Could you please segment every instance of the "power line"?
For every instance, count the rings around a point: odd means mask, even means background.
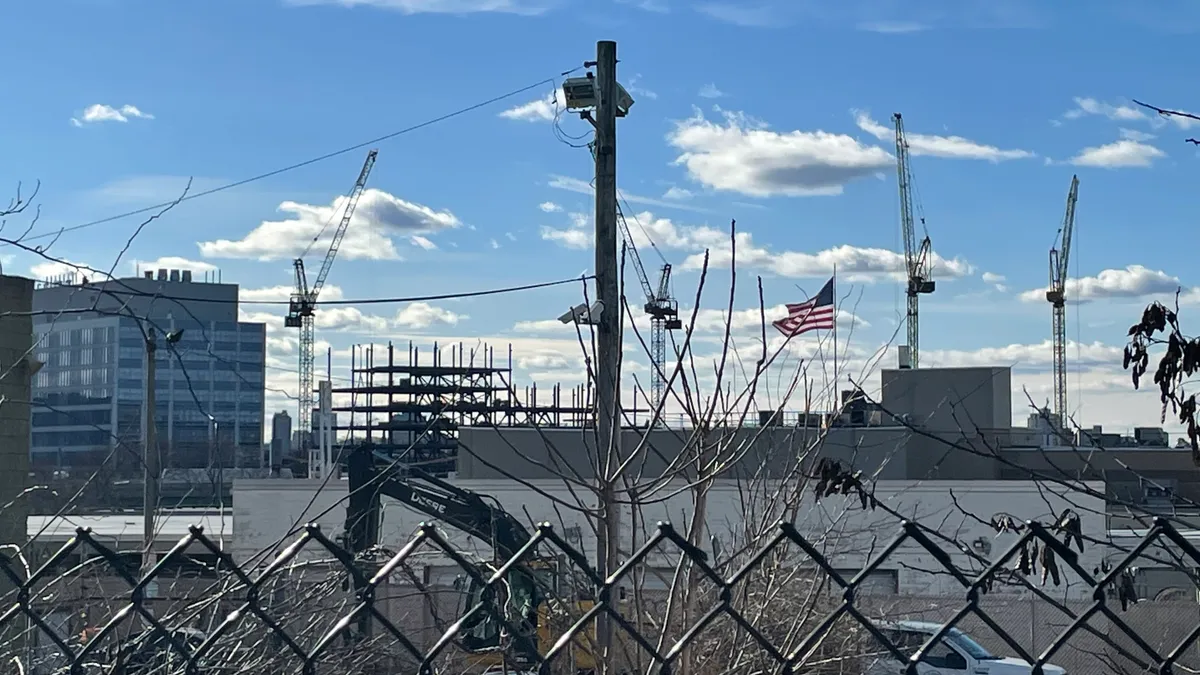
[[[555,78],[547,78],[534,83],[468,106],[370,140],[366,141],[277,169],[196,193],[185,195],[179,202],[188,201],[218,193],[285,173],[395,138],[468,113],[542,86],[555,83]],[[41,234],[24,237],[23,242],[47,238],[142,214],[166,207],[177,201],[173,200]],[[559,76],[564,76],[580,68],[562,72]]]
[[[539,289],[584,282],[594,279],[594,275],[585,275],[574,278],[483,290],[418,296],[331,300],[320,300],[318,306],[345,305],[400,304],[407,303],[488,296]],[[156,299],[186,303],[275,305],[280,306],[289,305],[291,301],[250,301],[239,299],[233,299],[172,296],[159,293],[144,292],[132,290],[104,290],[105,295],[137,297],[151,297]]]

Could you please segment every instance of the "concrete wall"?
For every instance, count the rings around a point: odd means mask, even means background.
[[[1180,500],[1179,506],[1200,503],[1200,474],[1192,457],[1190,448],[1180,449],[1154,448],[1117,448],[1100,451],[1059,447],[1043,449],[1007,449],[1000,452],[1002,458],[1021,467],[1004,466],[1001,470],[1001,477],[1029,476],[1031,472],[1042,475],[1063,475],[1090,480],[1102,480],[1106,484],[1110,502],[1143,504],[1144,484],[1148,482],[1174,488]]]
[[[33,281],[25,278],[0,275],[0,509],[0,543],[24,543],[26,535],[27,501],[18,497],[27,487],[30,462],[30,411],[33,346],[32,309]]]
[[[1103,501],[1073,494],[1064,499],[1049,488],[1025,482],[879,481],[875,495],[892,509],[967,544],[979,540],[986,542],[992,556],[999,556],[1012,542],[1014,535],[998,535],[983,522],[999,511],[1019,518],[1049,521],[1069,505],[1081,515],[1085,534],[1102,540],[1106,529]],[[299,523],[314,521],[331,537],[341,534],[345,517],[346,481],[302,481],[235,481],[233,554],[240,562],[265,549],[296,538],[283,536]],[[844,572],[855,572],[899,531],[900,521],[883,511],[863,512],[854,497],[833,496],[815,504],[809,488],[801,486],[800,505],[794,515],[795,526],[807,537],[825,547],[832,563]],[[586,488],[569,489],[561,480],[538,480],[527,486],[504,480],[457,480],[456,484],[496,499],[502,508],[526,523],[547,521],[590,557],[595,548],[595,537],[584,517],[566,505],[591,502]],[[718,537],[718,558],[747,540],[746,523],[773,523],[783,514],[778,496],[798,487],[766,482],[755,487],[724,480],[708,493],[707,534]],[[914,595],[962,594],[961,586],[950,576],[940,572],[938,560],[914,542],[908,542],[880,568],[894,579],[895,592]],[[646,498],[637,515],[644,527],[630,528],[633,512],[627,507],[621,517],[624,549],[631,549],[634,539],[640,543],[652,532],[657,521],[670,521],[682,530],[695,513],[692,496],[681,483],[664,485]],[[428,517],[385,498],[381,543],[392,551],[399,549]],[[491,549],[455,531],[444,531],[456,549],[489,559]],[[663,546],[663,554],[650,559],[650,566],[664,572],[672,566],[671,546]],[[1058,592],[1081,598],[1089,591],[1066,574],[1067,582]],[[1081,558],[1087,570],[1098,564],[1102,552],[1089,546]],[[453,573],[443,556],[425,554],[422,561]],[[959,553],[950,556],[959,567],[971,568],[967,557]],[[713,555],[708,536],[703,536],[704,546]]]
[[[882,426],[839,426],[830,430],[820,445],[819,454],[841,459],[882,479],[994,480],[1000,478],[999,465],[988,449],[1007,445],[1011,427],[1011,374],[1009,368],[949,368],[912,370],[883,370],[881,403],[887,412],[907,418],[908,424],[930,435],[915,433],[884,415]],[[548,478],[577,471],[584,479],[592,475],[595,435],[584,429],[472,428],[461,430],[458,469],[461,478]],[[800,455],[810,456],[820,430],[783,426],[766,428],[716,429],[705,442],[720,447],[730,459],[727,469],[732,475],[753,476],[763,464],[776,476],[789,472]],[[699,443],[690,431],[674,429],[625,430],[623,440],[626,457],[645,442],[639,466],[646,474],[657,475],[684,450],[693,456]]]
[[[759,473],[764,466],[769,475],[783,476],[794,472],[798,459],[812,460],[811,446],[819,436],[818,430],[792,427],[714,429],[703,442],[690,430],[660,429],[625,430],[622,435],[623,457],[636,457],[632,469],[644,476],[659,476],[677,468],[680,455],[694,458],[701,447],[723,460],[726,475],[748,477]],[[594,477],[595,433],[584,429],[542,429],[508,427],[504,428],[462,428],[459,433],[458,477],[470,479],[497,479],[509,477],[544,479],[566,476],[588,479]],[[900,427],[835,428],[822,443],[820,454],[841,459],[872,472],[879,470],[879,478],[904,478],[906,474],[904,449],[908,434]]]
[[[954,434],[979,430],[983,432],[1007,431],[1011,426],[1012,414],[1011,389],[1011,370],[1006,367],[980,367],[976,368],[934,368],[914,370],[883,370],[881,375],[883,407],[896,414],[908,414],[910,422],[932,432]]]

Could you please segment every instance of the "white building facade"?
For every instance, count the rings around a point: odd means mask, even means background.
[[[758,531],[771,531],[782,515],[829,560],[832,567],[847,578],[865,567],[904,527],[889,510],[934,530],[987,559],[996,560],[1015,542],[1017,534],[999,534],[988,524],[993,515],[1004,513],[1019,521],[1033,519],[1049,525],[1067,508],[1078,513],[1085,537],[1104,541],[1107,527],[1103,499],[1063,488],[1018,481],[879,481],[873,494],[886,509],[862,510],[857,496],[835,495],[816,502],[810,486],[797,494],[799,506],[789,514],[773,506],[788,501],[790,485],[762,484],[754,490],[733,482],[719,482],[708,491],[702,549],[719,561]],[[279,541],[282,534],[310,521],[320,525],[327,536],[340,537],[345,523],[346,481],[292,481],[247,480],[234,482],[234,559],[244,560]],[[582,514],[568,506],[590,498],[586,490],[567,488],[562,481],[532,481],[528,487],[511,481],[459,480],[454,484],[494,499],[522,523],[547,522],[590,559],[594,558],[596,536]],[[966,590],[929,549],[909,538],[865,581],[875,593],[920,596],[964,596]],[[643,496],[647,503],[638,509],[636,537],[630,527],[634,513],[627,505],[621,514],[622,554],[654,534],[658,522],[668,522],[682,532],[695,515],[695,500],[685,485],[677,483]],[[384,497],[380,544],[398,551],[429,517]],[[1061,563],[1063,585],[1046,590],[1063,599],[1086,598],[1091,590]],[[490,547],[460,532],[442,527],[438,528],[457,549],[490,560]],[[930,537],[959,569],[981,571],[980,562],[934,534]],[[678,550],[666,543],[646,563],[665,572],[678,560]],[[1086,571],[1097,567],[1105,552],[1088,544],[1079,559]],[[425,563],[452,577],[456,571],[445,557],[424,555]],[[1097,483],[1079,486],[1095,495],[1104,495],[1104,485]],[[997,585],[992,593],[1022,593],[1022,588]],[[794,545],[796,565],[810,564]]]

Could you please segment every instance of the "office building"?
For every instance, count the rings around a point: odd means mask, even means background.
[[[290,456],[292,436],[292,420],[286,411],[281,411],[274,414],[272,420],[272,435],[270,443],[270,460],[273,465],[279,465],[284,458]]]
[[[95,283],[72,276],[40,282],[34,293],[34,329],[38,360],[46,364],[34,379],[31,450],[34,467],[117,467],[122,474],[139,471],[146,382],[147,330],[157,335],[155,391],[157,431],[165,468],[247,468],[263,466],[265,324],[238,322],[238,285],[197,280],[190,271],[161,269],[143,276]],[[182,330],[182,339],[168,345],[164,334]]]

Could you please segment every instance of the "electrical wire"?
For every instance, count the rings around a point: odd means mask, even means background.
[[[363,142],[263,173],[206,190],[188,195],[178,201],[189,201],[222,192],[286,173],[383,142],[468,113],[518,95],[548,83],[552,84],[556,82],[556,78],[546,78],[534,83],[404,128]],[[167,207],[174,202],[165,202],[41,234],[24,237],[22,241],[38,240],[88,228]],[[562,72],[559,77],[564,76],[579,70],[582,66]]]
[[[488,296],[546,288],[589,281],[594,279],[595,275],[583,275],[578,277],[553,281],[474,291],[417,296],[332,300],[322,300],[317,304],[321,306],[338,305],[344,306],[353,305],[395,304]],[[106,295],[141,297],[151,297],[168,301],[192,303],[219,304],[270,305],[280,306],[289,305],[291,301],[249,301],[237,299],[184,297],[132,290],[125,291],[115,290],[103,290]],[[0,314],[2,316],[36,315],[46,313],[43,311],[31,312],[8,312]],[[97,311],[90,308],[76,311],[67,310],[67,314]]]
[[[506,293],[517,293],[581,282],[591,281],[596,278],[594,274],[585,274],[571,278],[500,288],[488,288],[483,291],[468,291],[460,293],[441,293],[434,295],[411,295],[399,298],[364,298],[353,300],[320,300],[318,305],[380,305],[414,303],[421,303],[432,300],[453,300],[459,298],[480,298],[486,295],[498,295]],[[289,305],[291,300],[249,300],[218,298],[185,298],[178,295],[167,295],[131,289],[128,291],[101,291],[107,295],[123,295],[136,298],[154,298],[182,303],[229,305],[240,303],[244,305]],[[42,315],[47,311],[33,311],[29,312],[8,312],[0,313],[0,317],[9,316],[31,316]],[[90,309],[67,310],[63,313],[80,313],[98,311]]]

